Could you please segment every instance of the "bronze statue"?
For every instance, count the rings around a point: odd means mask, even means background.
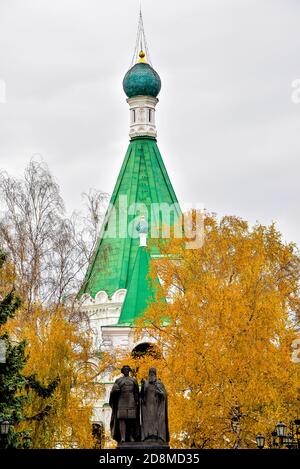
[[[129,376],[131,370],[129,366],[125,364],[122,368],[121,372],[124,376],[117,379],[114,384],[111,391],[109,403],[112,409],[112,412],[110,425],[112,437],[115,440],[120,443],[124,443],[126,441],[134,442],[139,440],[139,431],[140,427],[139,422],[139,388],[136,379]]]
[[[142,380],[141,395],[141,437],[142,441],[149,440],[159,440],[162,442],[169,442],[168,417],[168,413],[167,392],[162,382],[156,378],[156,368],[150,368],[149,371],[148,380]]]

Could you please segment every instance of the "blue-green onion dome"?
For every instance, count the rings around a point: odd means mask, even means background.
[[[161,87],[161,81],[159,76],[155,70],[146,62],[138,62],[127,72],[123,80],[123,87],[124,91],[128,98],[131,98],[139,95],[157,97],[160,91]]]

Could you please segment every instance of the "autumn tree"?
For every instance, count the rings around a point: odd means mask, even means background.
[[[84,195],[85,205],[83,212],[73,212],[69,218],[66,214],[64,204],[59,187],[47,167],[44,163],[32,160],[25,170],[24,178],[19,180],[2,171],[0,175],[1,214],[0,221],[0,242],[3,247],[10,255],[17,270],[18,278],[18,288],[29,310],[31,304],[37,301],[47,305],[61,302],[67,297],[77,292],[96,244],[100,224],[103,218],[108,199],[107,194],[91,190]]]
[[[20,301],[11,288],[1,289],[0,304],[0,339],[4,354],[3,363],[0,363],[0,422],[7,421],[10,425],[9,431],[7,437],[1,436],[0,446],[3,448],[17,448],[23,446],[22,437],[24,436],[22,432],[16,432],[13,425],[19,423],[23,417],[24,397],[18,395],[19,391],[23,388],[26,382],[25,377],[21,374],[26,361],[25,348],[25,342],[21,342],[13,346],[8,334],[2,329],[8,320],[13,317],[20,305]],[[3,269],[6,257],[2,250],[0,252],[0,269],[3,276]],[[7,283],[9,283],[9,277],[11,277],[11,271],[6,266],[5,271]]]
[[[35,448],[52,448],[58,446],[66,448],[72,447],[89,448],[95,444],[91,424],[94,402],[102,396],[103,390],[98,378],[106,366],[104,356],[101,362],[93,351],[91,334],[85,323],[70,320],[69,312],[61,305],[47,308],[37,303],[30,305],[30,316],[14,292],[16,273],[11,263],[6,262],[0,270],[0,335],[6,345],[6,362],[0,366],[0,419],[9,421],[11,425],[8,443],[9,447],[22,447],[22,438],[26,436],[23,444]]]
[[[95,443],[91,424],[94,402],[103,396],[103,387],[98,379],[106,367],[105,357],[100,361],[93,351],[90,330],[79,326],[78,321],[70,321],[62,305],[54,311],[37,304],[31,307],[30,316],[20,307],[13,318],[5,325],[4,337],[7,341],[8,334],[14,337],[15,346],[7,346],[8,358],[0,378],[0,418],[3,413],[14,426],[17,432],[25,432],[30,438],[32,448],[76,447],[81,448],[91,448]],[[2,412],[1,402],[7,402],[11,411]],[[10,393],[5,393],[5,386],[9,387]],[[18,390],[17,397],[12,397]],[[7,373],[8,381],[4,380]],[[11,386],[16,380],[16,386]]]
[[[9,430],[7,436],[2,436],[0,444],[1,448],[23,448],[31,446],[30,431],[30,426],[29,422],[33,420],[38,420],[42,421],[48,410],[48,405],[45,404],[45,397],[51,397],[56,389],[58,383],[57,379],[50,381],[49,385],[45,386],[41,386],[35,376],[26,376],[25,369],[28,358],[28,351],[26,345],[26,340],[17,341],[15,331],[12,335],[13,339],[9,336],[8,331],[14,318],[20,309],[21,303],[20,298],[15,294],[14,287],[15,272],[12,264],[6,261],[7,257],[4,252],[0,249],[0,341],[4,352],[3,363],[0,363],[0,422],[6,421],[9,425]],[[36,396],[40,397],[40,411],[34,415],[27,415],[28,397],[29,389]]]
[[[205,217],[205,243],[200,249],[186,249],[185,239],[172,239],[169,244],[161,243],[160,248],[163,256],[152,261],[151,276],[153,282],[159,276],[160,281],[156,301],[150,304],[144,317],[136,323],[136,336],[141,340],[154,340],[162,353],[160,358],[146,355],[136,358],[127,355],[122,362],[129,361],[139,378],[146,377],[148,366],[156,366],[160,377],[169,391],[169,408],[172,445],[176,447],[219,448],[255,448],[255,435],[260,432],[269,437],[279,419],[287,423],[299,417],[300,364],[291,360],[292,351],[291,346],[297,334],[300,301],[299,292],[299,273],[300,259],[297,247],[291,243],[286,245],[274,225],[268,226],[256,225],[251,229],[246,221],[235,217],[225,217],[219,221],[212,214]],[[173,300],[166,303],[163,299],[171,295]]]
[[[29,426],[33,448],[49,448],[59,445],[63,447],[91,447],[95,444],[91,422],[94,402],[103,392],[98,378],[106,361],[94,355],[91,332],[88,322],[76,304],[69,300],[75,297],[95,246],[107,199],[107,194],[91,190],[83,195],[86,209],[67,217],[58,186],[45,164],[32,160],[26,169],[22,180],[11,177],[4,172],[0,174],[1,211],[0,224],[0,243],[8,253],[15,266],[14,286],[22,300],[22,306],[6,326],[7,332],[13,337],[17,345],[27,343],[27,359],[23,370],[26,375],[25,385],[25,418],[19,421],[19,431]]]
[[[24,370],[25,374],[34,379],[35,384],[30,382],[31,387],[28,391],[28,398],[26,406],[26,412],[30,419],[31,436],[33,448],[52,448],[57,446],[65,448],[75,447],[84,448],[91,448],[94,444],[93,439],[91,417],[92,419],[94,401],[100,398],[103,392],[101,384],[97,383],[97,379],[102,370],[103,362],[98,361],[92,350],[92,340],[88,330],[79,327],[77,322],[71,322],[66,319],[66,314],[62,305],[56,311],[36,305],[31,311],[30,319],[22,320],[22,314],[10,325],[17,335],[19,340],[25,338],[29,345],[29,355]],[[58,382],[54,394],[48,391],[50,382]]]

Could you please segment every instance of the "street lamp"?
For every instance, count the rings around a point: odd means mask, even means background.
[[[279,442],[279,447],[282,447],[286,442],[286,433],[287,427],[282,421],[278,422],[275,428]]]
[[[256,436],[256,440],[257,446],[259,449],[263,449],[264,447],[265,441],[265,437],[263,435],[259,434]]]
[[[289,429],[290,427],[290,431],[287,435],[287,426],[281,421],[277,423],[275,429],[271,434],[272,440],[271,438],[270,447],[282,449],[281,448],[285,447],[289,449],[300,449],[300,419],[295,420],[290,422]],[[256,441],[258,449],[263,449],[265,444],[265,437],[259,433],[256,437]]]
[[[7,348],[5,340],[1,339],[0,340],[0,364],[5,364],[6,362],[6,350]]]
[[[277,433],[278,432],[274,431],[271,433],[272,439],[272,447],[276,447],[277,445],[276,439],[277,437]]]
[[[285,439],[285,445],[286,445],[288,449],[292,449],[293,445],[293,438],[292,434],[288,434]]]
[[[286,429],[287,429],[286,425],[282,422],[278,422],[276,426],[276,432],[278,437],[284,438],[286,435]]]
[[[31,447],[32,441],[31,437],[29,435],[25,435],[23,438],[24,449],[25,448],[27,449]]]
[[[295,426],[295,430],[296,444],[298,449],[300,449],[300,420],[298,419],[297,418],[294,422]]]
[[[2,435],[7,435],[9,431],[10,423],[7,421],[2,421],[0,425],[0,431]]]

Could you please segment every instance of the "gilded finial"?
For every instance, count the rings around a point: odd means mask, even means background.
[[[142,49],[139,53],[139,57],[140,57],[138,61],[138,62],[142,62],[142,63],[146,62],[145,57],[145,53]]]

